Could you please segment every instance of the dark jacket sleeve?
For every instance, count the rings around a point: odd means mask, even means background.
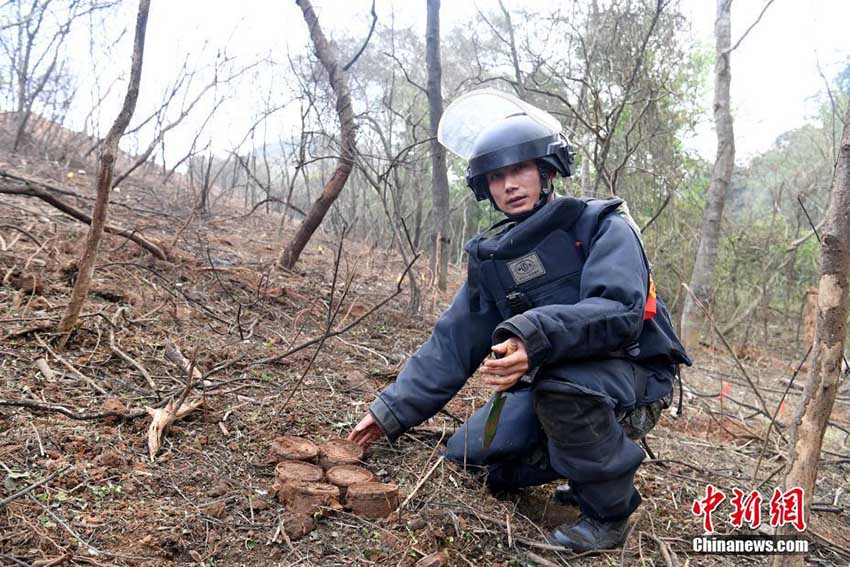
[[[501,319],[493,303],[481,298],[481,310],[471,311],[469,285],[465,283],[459,290],[449,308],[441,315],[429,340],[410,357],[395,382],[380,393],[370,407],[370,411],[388,438],[393,441],[406,430],[433,416],[459,391],[490,350],[492,332]]]
[[[526,346],[532,368],[544,364],[604,356],[627,348],[637,343],[642,329],[647,290],[648,270],[640,244],[634,232],[619,215],[611,214],[603,218],[590,244],[586,261],[581,276],[579,301],[571,305],[556,304],[533,308],[502,323],[494,330],[493,342],[498,343],[511,336],[518,336]]]

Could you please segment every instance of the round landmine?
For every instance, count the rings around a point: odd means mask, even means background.
[[[348,487],[354,484],[369,482],[375,479],[373,472],[363,467],[355,465],[337,465],[327,470],[327,476],[328,482],[337,486],[340,490],[340,495],[344,498]]]
[[[275,468],[275,476],[276,480],[274,488],[279,500],[284,503],[287,501],[291,483],[295,481],[312,482],[319,482],[323,480],[324,474],[322,468],[317,465],[300,461],[281,461]]]
[[[312,514],[323,507],[340,508],[339,499],[339,488],[330,484],[316,482],[292,481],[287,484],[286,499],[285,503],[289,510],[297,514]]]
[[[384,518],[388,516],[399,507],[399,488],[395,484],[375,482],[367,482],[348,486],[346,504],[355,514],[370,518]]]
[[[292,436],[279,436],[273,440],[269,449],[268,457],[270,462],[275,463],[287,460],[295,460],[304,461],[314,459],[318,454],[318,448],[315,444],[308,440],[300,437]]]
[[[319,447],[319,457],[321,465],[326,469],[339,465],[356,464],[361,461],[364,455],[363,449],[357,444],[347,440],[347,439],[331,439]]]

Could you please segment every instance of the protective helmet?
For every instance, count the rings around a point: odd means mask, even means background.
[[[438,127],[438,141],[453,153],[468,160],[466,180],[478,201],[489,199],[494,204],[486,178],[487,173],[505,166],[528,160],[535,160],[541,172],[541,203],[545,201],[550,191],[548,181],[543,169],[547,166],[565,177],[571,176],[572,149],[563,133],[559,122],[549,114],[509,94],[489,89],[483,89],[468,93],[457,99],[445,111]]]

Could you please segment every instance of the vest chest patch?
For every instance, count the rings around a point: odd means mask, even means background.
[[[539,277],[545,275],[546,271],[539,257],[535,251],[531,253],[514,260],[507,262],[507,266],[516,285],[524,283]]]

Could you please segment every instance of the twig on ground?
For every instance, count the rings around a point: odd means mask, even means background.
[[[763,414],[772,421],[770,412],[764,399],[760,391],[751,378],[726,338],[724,334],[720,331],[708,309],[692,291],[686,283],[681,284],[703,312],[710,325],[725,347],[732,357],[737,367],[747,381],[750,387],[759,401],[762,407]]]
[[[625,558],[627,546],[628,542],[632,535],[636,530],[638,524],[643,517],[646,512],[646,508],[643,508],[638,514],[635,519],[631,524],[624,540],[622,544],[622,551],[620,555],[620,564],[625,566]]]
[[[93,546],[78,533],[71,528],[64,520],[57,515],[47,506],[31,495],[29,495],[29,499],[38,505],[46,513],[82,545],[93,555],[102,555],[137,561],[149,561],[155,559],[154,557],[133,556],[129,555],[115,553],[99,549]]]
[[[325,330],[318,343],[318,345],[311,358],[301,375],[292,388],[282,407],[278,410],[278,414],[282,413],[286,408],[303,382],[322,349],[327,339],[331,337],[331,330],[341,307],[350,290],[354,275],[352,273],[347,279],[346,284],[336,309],[333,309],[333,297],[336,286],[338,276],[338,272],[343,250],[343,246],[347,230],[344,228],[341,235],[335,259],[331,290],[328,306],[328,310]]]
[[[178,347],[171,340],[166,340],[165,343],[164,355],[167,360],[179,368],[183,374],[188,376],[190,382],[196,382],[202,379],[203,374],[192,361],[188,360],[182,353]]]
[[[27,494],[36,488],[46,484],[69,469],[73,466],[69,464],[62,468],[55,471],[44,478],[14,493],[0,501],[0,510],[6,506],[11,502]]]
[[[676,555],[665,542],[655,535],[653,533],[648,535],[658,544],[660,553],[664,562],[667,567],[678,567],[679,563]]]
[[[117,325],[118,318],[125,309],[124,307],[119,307],[111,320],[108,328],[110,349],[116,355],[139,371],[145,379],[148,385],[159,399],[158,389],[151,376],[141,363],[140,363],[126,353],[117,346],[115,338],[114,329]]]
[[[776,407],[766,433],[756,466],[752,478],[752,483],[755,484],[758,478],[758,474],[768,445],[771,431],[773,425],[776,421],[777,416],[788,393],[796,377],[808,358],[814,346],[812,343],[809,347],[805,355],[796,368],[784,391],[780,400]]]
[[[435,462],[425,475],[419,480],[414,488],[411,492],[399,507],[399,513],[409,502],[418,492],[419,490],[433,473],[436,469],[444,460],[444,456],[441,455]]]
[[[52,356],[73,373],[83,380],[96,391],[104,395],[109,395],[107,391],[92,379],[83,374],[72,365],[59,355],[36,333],[34,336],[40,345],[48,351]]]
[[[0,228],[4,228],[14,230],[19,232],[26,236],[36,244],[41,249],[41,242],[35,237],[30,233],[22,228],[17,226],[5,224],[0,224]]]
[[[820,532],[808,526],[807,531],[827,545],[832,548],[834,552],[842,556],[846,559],[850,559],[850,548],[843,546],[828,538]]]
[[[162,437],[173,422],[184,417],[203,405],[203,397],[187,402],[186,398],[197,380],[195,363],[197,358],[198,347],[196,347],[191,361],[185,370],[186,376],[186,385],[176,402],[173,398],[161,409],[146,408],[147,412],[153,418],[148,430],[148,443],[150,459],[153,463],[161,445]],[[180,354],[175,346],[173,351]]]
[[[65,563],[69,561],[73,558],[73,553],[69,551],[62,555],[53,559],[38,560],[33,563],[31,567],[54,567]]]
[[[0,553],[0,558],[10,561],[12,564],[23,567],[31,567],[31,565],[16,558],[12,556]]]
[[[393,293],[376,304],[362,315],[347,325],[341,328],[308,340],[292,348],[281,354],[257,360],[251,363],[250,366],[254,366],[275,363],[319,342],[345,333],[349,330],[354,327],[402,293],[402,289],[401,284],[420,255],[418,253],[405,268],[398,280],[397,287]]]

